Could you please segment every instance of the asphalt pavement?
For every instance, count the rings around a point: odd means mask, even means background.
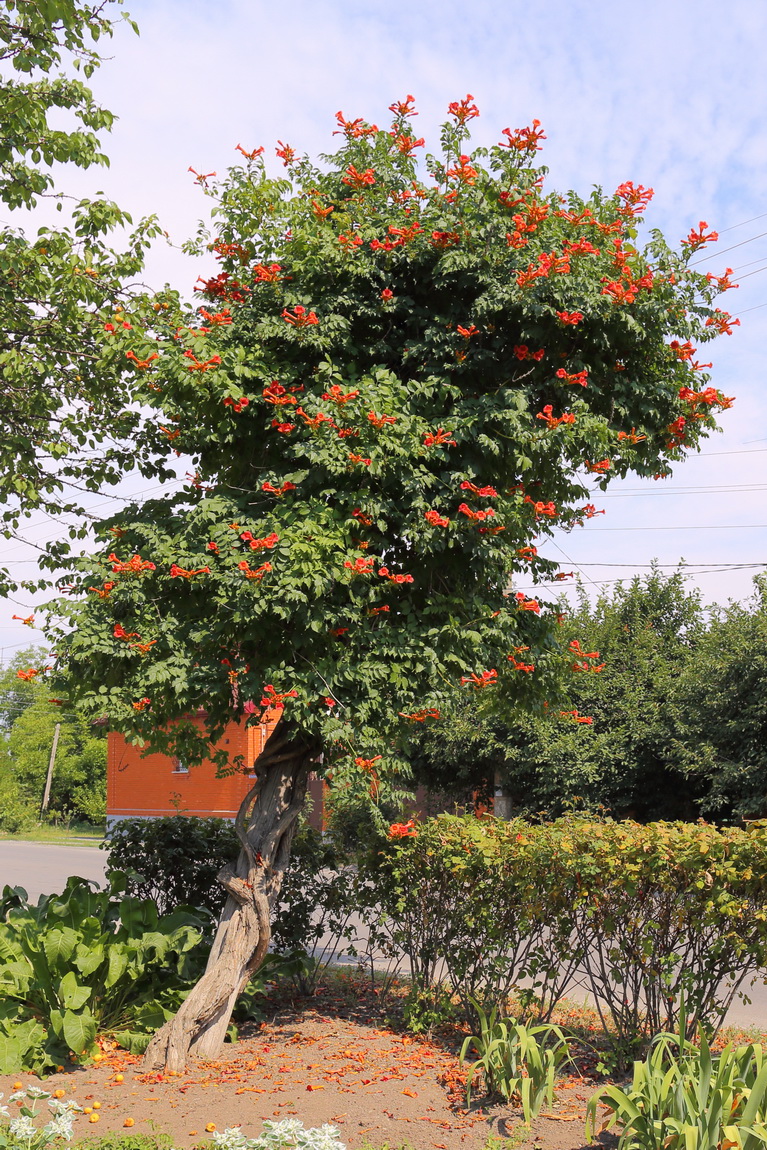
[[[107,861],[106,853],[92,846],[75,846],[29,842],[16,840],[0,840],[0,891],[4,885],[21,886],[26,890],[31,900],[35,903],[41,894],[58,893],[63,889],[68,876],[75,875],[103,883]],[[726,1018],[726,1024],[746,1028],[755,1028],[762,1032],[767,1031],[767,987],[761,978],[745,989],[751,1000],[750,1005],[735,1000]],[[588,995],[575,991],[569,996],[576,1001],[588,1001]]]

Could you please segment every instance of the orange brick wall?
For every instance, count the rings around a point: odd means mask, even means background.
[[[109,732],[108,739],[107,782],[107,821],[130,817],[154,817],[177,814],[202,817],[234,818],[245,795],[252,785],[254,777],[240,773],[223,778],[217,777],[214,764],[207,760],[185,772],[179,769],[179,761],[163,754],[152,754],[142,757],[140,748],[127,743],[121,734]],[[260,753],[274,723],[266,722],[256,727],[246,727],[232,722],[216,745],[216,749],[225,749],[232,759],[243,754],[245,764],[252,764]],[[322,826],[323,784],[312,775],[309,788],[313,802],[309,821],[316,826]]]

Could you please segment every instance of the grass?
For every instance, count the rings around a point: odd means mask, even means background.
[[[25,831],[12,834],[0,830],[0,841],[24,841],[77,846],[89,846],[98,847],[104,837],[104,828],[85,823],[73,823],[66,827],[40,823]]]

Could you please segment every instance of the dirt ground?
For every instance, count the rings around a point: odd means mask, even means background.
[[[75,1140],[115,1131],[148,1134],[166,1132],[180,1149],[209,1141],[211,1130],[239,1125],[247,1136],[256,1137],[264,1119],[299,1118],[307,1127],[333,1123],[350,1150],[365,1146],[411,1147],[415,1150],[482,1150],[489,1138],[509,1140],[501,1145],[540,1150],[577,1150],[585,1146],[584,1127],[586,1103],[598,1084],[584,1059],[580,1074],[559,1079],[556,1104],[527,1129],[516,1108],[473,1100],[470,1111],[465,1106],[464,1078],[456,1054],[456,1035],[430,1040],[416,1038],[386,1025],[385,1014],[364,981],[347,980],[347,985],[319,988],[312,1000],[267,1003],[265,1022],[244,1024],[238,1042],[225,1046],[221,1060],[192,1064],[182,1076],[143,1075],[139,1059],[107,1045],[96,1063],[50,1076],[43,1084],[46,1091],[61,1090],[92,1112],[77,1117]],[[37,1083],[31,1075],[0,1077],[0,1091],[7,1097],[15,1082]]]

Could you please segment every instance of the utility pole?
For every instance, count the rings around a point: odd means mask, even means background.
[[[40,811],[41,818],[48,806],[49,800],[53,773],[59,738],[61,724],[57,722],[55,727],[51,752],[44,791]]]

